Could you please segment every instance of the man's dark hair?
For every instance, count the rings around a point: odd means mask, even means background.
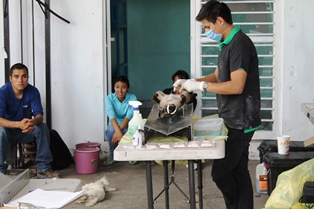
[[[179,70],[177,71],[173,74],[171,78],[172,78],[173,83],[174,81],[174,80],[176,76],[180,79],[189,79],[190,78],[188,73],[186,71],[182,70]]]
[[[12,76],[13,70],[18,69],[18,70],[25,69],[28,76],[28,69],[24,64],[20,63],[17,63],[15,64],[10,68],[10,73],[9,71],[10,75],[11,76]]]
[[[198,14],[196,17],[197,22],[198,21],[201,21],[205,19],[209,22],[216,23],[217,17],[219,17],[219,16],[225,20],[228,24],[233,24],[232,18],[231,11],[227,5],[225,3],[217,1],[218,0],[210,0],[205,4],[203,5]]]
[[[114,82],[115,85],[117,82],[122,82],[127,84],[127,87],[130,87],[129,81],[127,77],[123,75],[122,75],[118,77],[117,77]]]

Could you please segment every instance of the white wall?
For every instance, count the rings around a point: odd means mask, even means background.
[[[61,16],[70,21],[70,25],[51,14],[51,94],[52,128],[57,130],[69,148],[73,150],[75,148],[75,144],[88,141],[101,142],[103,145],[104,135],[104,90],[107,69],[106,62],[106,46],[104,42],[106,35],[104,34],[106,22],[104,16],[105,2],[101,0],[86,1],[82,0],[65,0],[61,1],[51,1],[51,9]],[[33,63],[31,1],[23,1],[23,61],[30,68],[30,83],[35,85],[40,91],[44,108],[46,111],[45,52],[45,24],[44,26],[45,17],[38,4],[34,0],[34,26],[35,30],[34,34],[35,40],[34,46],[35,58],[35,63]],[[20,16],[20,0],[10,1],[10,18],[11,64],[22,61],[21,49]],[[3,27],[1,18],[1,34],[0,38],[3,37]],[[36,76],[34,80],[32,77],[34,68]],[[4,76],[1,76],[1,84],[4,84]],[[1,59],[1,66],[3,66],[3,60]],[[5,73],[1,70],[1,75]]]
[[[309,21],[313,18],[311,9],[314,5],[314,1],[310,0],[303,0],[302,4],[296,0],[286,0],[284,1],[278,1],[278,13],[276,8],[276,15],[275,46],[276,84],[275,88],[277,93],[276,97],[282,98],[276,107],[277,114],[275,123],[280,124],[276,132],[278,134],[290,134],[292,140],[304,140],[314,135],[314,126],[301,111],[301,103],[313,102],[314,92],[314,86],[313,77],[314,79],[313,67],[314,41],[312,35],[314,32],[313,22]],[[279,101],[276,98],[275,102]]]
[[[314,32],[313,22],[309,21],[312,17],[312,8],[314,5],[314,1],[310,0],[303,0],[302,4],[297,0],[277,0],[275,3],[275,26],[274,31],[275,35],[274,60],[275,67],[274,72],[275,79],[274,122],[274,132],[256,132],[250,148],[250,158],[257,159],[259,154],[257,148],[262,139],[274,139],[278,135],[289,134],[292,140],[299,141],[303,141],[314,135],[314,126],[305,115],[301,112],[301,103],[313,102],[314,94],[314,81],[313,83],[314,74],[312,68],[312,56],[314,52],[314,43],[312,35]]]
[[[51,1],[51,8],[72,23],[68,24],[52,16],[51,27],[51,54],[52,60],[51,64],[52,106],[52,127],[58,131],[70,148],[74,148],[76,143],[87,141],[95,141],[103,143],[104,135],[104,105],[103,101],[104,95],[104,72],[106,72],[105,60],[103,37],[104,37],[103,30],[104,23],[103,16],[103,0],[83,1],[62,0],[64,1]]]

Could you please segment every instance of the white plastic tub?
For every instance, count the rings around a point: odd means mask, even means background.
[[[197,136],[219,136],[222,134],[223,120],[222,118],[208,118],[204,119],[201,119],[195,122],[193,130],[194,130],[194,135]]]

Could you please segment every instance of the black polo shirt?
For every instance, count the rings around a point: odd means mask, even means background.
[[[218,83],[223,82],[230,81],[230,74],[236,70],[245,70],[247,74],[246,84],[245,85],[242,94],[230,95],[217,95],[218,109],[219,116],[224,119],[225,126],[240,130],[246,130],[255,129],[260,126],[261,122],[260,111],[260,88],[258,64],[258,59],[256,49],[250,38],[239,29],[241,28],[237,26],[232,31],[225,41],[220,42],[220,49],[221,51],[218,58]]]

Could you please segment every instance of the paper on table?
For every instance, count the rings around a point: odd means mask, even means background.
[[[17,208],[18,207],[18,203],[27,203],[31,204],[35,206],[39,206],[45,208],[60,208],[70,203],[84,194],[84,191],[75,192],[55,191],[46,191],[41,189],[37,189],[21,197],[6,204],[4,204],[4,206]]]

